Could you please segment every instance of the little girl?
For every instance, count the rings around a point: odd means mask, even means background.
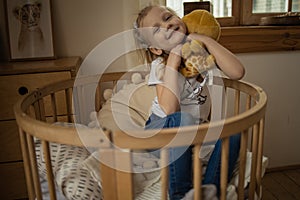
[[[206,36],[197,34],[191,34],[187,35],[187,28],[181,19],[170,8],[159,6],[149,6],[140,11],[134,26],[136,38],[140,46],[145,49],[145,56],[151,67],[148,85],[155,85],[157,95],[154,100],[151,109],[152,113],[146,123],[145,129],[152,129],[167,128],[191,125],[195,125],[199,120],[199,106],[202,102],[201,95],[192,94],[195,91],[201,91],[202,85],[197,81],[192,82],[179,74],[178,70],[182,63],[181,54],[181,47],[185,40],[194,39],[203,42],[206,46],[209,53],[215,56],[217,65],[230,79],[241,79],[244,75],[244,67],[236,57],[229,51],[214,40]],[[171,200],[181,199],[192,187],[192,176],[191,171],[192,155],[192,151],[191,147],[179,147],[170,149],[169,154],[169,175],[170,179],[169,184],[169,196]],[[218,141],[210,158],[205,175],[203,180],[203,184],[215,184],[219,191],[220,185],[220,177],[221,141]],[[240,141],[239,134],[230,138],[229,173],[229,179],[233,171],[235,163],[238,157]],[[161,75],[162,69],[164,69],[164,73]]]

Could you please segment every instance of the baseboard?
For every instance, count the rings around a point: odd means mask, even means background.
[[[300,164],[295,164],[297,165],[292,165],[284,166],[276,167],[268,168],[266,169],[266,173],[281,171],[287,170],[291,170],[300,169]]]

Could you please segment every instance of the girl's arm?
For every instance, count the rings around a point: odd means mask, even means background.
[[[164,75],[163,80],[163,84],[157,84],[156,87],[157,95],[159,104],[165,113],[167,115],[168,115],[180,110],[179,101],[178,78],[178,68],[180,65],[181,61],[181,57],[180,53],[181,49],[181,45],[179,45],[172,50],[168,57],[167,61]]]
[[[189,35],[189,38],[192,39],[198,40],[204,43],[206,46],[210,54],[211,54],[215,57],[216,61],[217,64],[220,68],[229,78],[239,80],[237,79],[241,79],[244,76],[245,72],[244,66],[242,64],[233,53],[218,43],[218,42],[211,38],[207,36],[193,33]]]

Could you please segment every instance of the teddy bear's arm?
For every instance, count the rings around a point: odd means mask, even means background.
[[[186,42],[183,46],[182,51],[182,55],[184,60],[185,66],[180,69],[180,71],[183,75],[185,77],[192,78],[190,77],[195,77],[200,74],[216,66],[215,59],[213,55],[210,55],[206,49],[205,45],[201,42],[196,40],[191,40],[193,41]]]

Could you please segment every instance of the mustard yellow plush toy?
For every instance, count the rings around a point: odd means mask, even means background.
[[[184,60],[185,66],[180,69],[180,71],[183,75],[188,78],[195,77],[207,70],[211,69],[216,65],[214,56],[209,53],[206,48],[204,44],[199,41],[193,40],[185,43],[182,48],[182,56]],[[188,33],[196,33],[205,35],[210,37],[218,41],[221,34],[221,29],[219,24],[212,14],[205,10],[198,9],[193,11],[182,18],[183,22],[185,23],[187,27]]]

